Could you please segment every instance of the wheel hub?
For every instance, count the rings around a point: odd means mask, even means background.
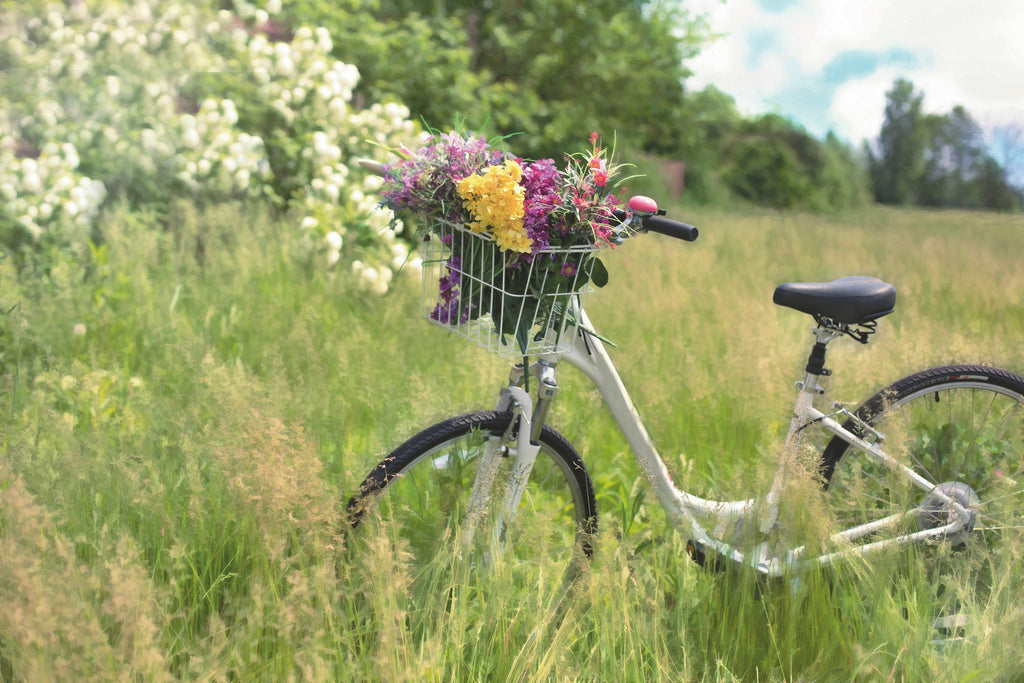
[[[945,502],[936,492],[941,492],[967,510],[969,518],[961,530],[948,536],[949,541],[955,545],[962,544],[967,536],[975,527],[977,522],[980,499],[972,487],[962,482],[947,482],[937,485],[934,490],[926,496],[919,507],[918,520],[918,526],[921,531],[941,527],[951,523],[955,518],[957,511]]]

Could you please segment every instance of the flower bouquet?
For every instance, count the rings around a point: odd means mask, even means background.
[[[481,137],[453,132],[430,137],[417,152],[403,152],[400,161],[384,166],[385,180],[381,193],[385,205],[397,213],[410,213],[427,226],[428,233],[424,267],[424,311],[430,319],[503,355],[556,353],[567,350],[578,324],[571,303],[592,285],[600,287],[607,282],[607,272],[595,252],[615,245],[623,235],[613,212],[621,205],[612,193],[617,170],[593,133],[587,153],[566,156],[566,169],[559,170],[552,159],[525,162],[493,147]]]

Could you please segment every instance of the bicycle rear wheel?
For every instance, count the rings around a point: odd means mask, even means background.
[[[437,572],[457,562],[474,570],[486,566],[491,571],[510,571],[517,581],[535,581],[546,568],[562,571],[588,558],[592,551],[591,538],[596,529],[596,507],[592,485],[581,458],[562,436],[546,426],[541,433],[539,452],[517,512],[512,520],[503,519],[500,511],[517,445],[518,420],[510,412],[481,412],[453,418],[429,428],[408,440],[373,469],[348,505],[356,544],[383,533],[391,547],[404,558],[414,588],[436,584]],[[486,448],[497,449],[498,467],[489,496],[473,529],[465,528],[469,500]]]
[[[885,452],[918,473],[973,513],[970,527],[938,542],[925,545],[931,580],[950,587],[936,597],[944,614],[968,612],[972,603],[979,608],[1004,587],[1005,579],[1020,574],[1024,552],[1024,378],[1004,370],[972,365],[958,365],[930,369],[904,378],[870,398],[855,414],[885,436],[881,445]],[[953,520],[952,513],[930,492],[916,486],[886,466],[834,436],[822,454],[821,467],[837,528],[844,529],[897,515],[899,524],[882,532],[888,537],[943,526]],[[877,439],[850,419],[843,427],[871,442]]]

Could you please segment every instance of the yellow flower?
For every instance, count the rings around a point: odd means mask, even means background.
[[[525,189],[519,184],[523,171],[515,160],[509,160],[500,166],[489,166],[484,173],[469,176],[458,183],[457,190],[473,220],[469,225],[473,232],[490,234],[503,251],[508,250],[524,253],[529,252],[532,244],[523,225]]]

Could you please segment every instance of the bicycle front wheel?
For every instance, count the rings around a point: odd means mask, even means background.
[[[959,365],[931,369],[906,377],[869,399],[855,414],[885,437],[879,446],[889,455],[924,477],[934,488],[930,491],[912,483],[907,477],[834,436],[823,453],[821,466],[836,524],[840,530],[889,518],[899,522],[879,532],[891,536],[942,527],[954,519],[954,513],[933,494],[937,488],[972,512],[967,528],[944,539],[944,544],[930,544],[932,564],[946,582],[954,574],[975,600],[987,600],[999,582],[1020,572],[1024,516],[1024,378],[1004,370],[972,365]],[[843,427],[872,442],[878,437],[849,419]],[[964,603],[962,594],[957,600],[959,610]]]
[[[591,538],[596,529],[596,509],[593,488],[582,460],[565,438],[546,426],[542,431],[539,452],[520,503],[512,519],[506,519],[501,510],[518,442],[518,420],[509,412],[482,412],[453,418],[429,428],[408,440],[373,469],[348,505],[357,540],[385,536],[389,545],[404,558],[413,584],[435,584],[436,572],[456,561],[475,569],[512,570],[519,581],[534,581],[545,568],[565,569],[591,556]],[[485,504],[472,515],[472,528],[467,528],[471,494],[486,453],[495,453],[496,468]]]

